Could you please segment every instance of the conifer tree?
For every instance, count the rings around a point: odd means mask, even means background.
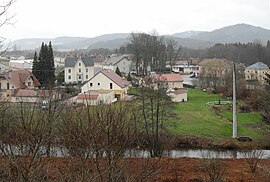
[[[51,87],[54,83],[55,79],[54,70],[55,72],[54,63],[54,59],[52,46],[50,41],[49,45],[46,44],[45,45],[43,41],[42,43],[38,58],[37,57],[36,53],[35,53],[33,65],[33,69],[32,71],[41,84],[41,85],[47,87]]]
[[[119,75],[121,78],[122,76],[122,75],[118,67],[117,66],[115,73]]]

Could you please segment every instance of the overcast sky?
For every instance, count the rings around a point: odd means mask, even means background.
[[[245,23],[270,29],[270,15],[269,0],[165,0],[71,0],[17,0],[10,10],[10,14],[16,13],[14,26],[9,26],[1,27],[0,34],[10,40],[25,38],[47,37],[51,38],[59,36],[69,36],[92,37],[104,34],[113,33],[148,32],[155,30],[160,34],[171,34],[191,30],[200,30],[209,31],[226,26],[241,23]]]

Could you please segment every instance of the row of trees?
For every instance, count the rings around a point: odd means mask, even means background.
[[[167,39],[163,37],[158,36],[156,33],[146,34],[148,33],[131,33],[131,36],[130,41],[127,46],[127,48],[128,52],[134,55],[134,58],[135,66],[137,74],[147,75],[147,74],[149,70],[150,69],[157,72],[164,71],[166,64],[170,63],[170,65],[173,65],[174,61],[177,59],[179,52],[181,49],[181,47],[177,45],[176,41],[172,39]]]
[[[43,43],[42,43],[40,51],[38,55],[37,55],[36,51],[34,55],[33,66],[32,71],[41,84],[42,86],[49,87],[54,85],[55,77],[54,58],[53,50],[51,42],[50,41],[48,45]]]

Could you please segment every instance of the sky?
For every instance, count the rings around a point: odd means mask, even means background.
[[[14,25],[9,25],[0,27],[0,35],[10,41],[25,38],[53,38],[61,36],[93,37],[105,34],[116,33],[147,32],[157,31],[160,35],[169,34],[192,30],[205,31],[211,31],[226,26],[240,23],[244,23],[262,27],[270,30],[270,11],[269,0],[165,0],[70,0],[17,0],[8,11],[9,15],[16,14],[13,19]],[[1,3],[8,0],[0,0]]]

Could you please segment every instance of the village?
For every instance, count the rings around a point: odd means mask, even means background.
[[[69,98],[66,103],[81,106],[103,104],[110,104],[117,101],[124,101],[128,100],[133,96],[128,94],[128,89],[134,85],[140,85],[142,77],[136,75],[133,59],[133,55],[128,54],[118,55],[114,54],[106,57],[99,55],[95,58],[92,56],[70,56],[63,58],[55,58],[55,65],[64,73],[64,82],[57,84],[63,87],[70,85],[79,89],[79,93],[75,97]],[[184,102],[188,101],[188,87],[194,87],[197,85],[204,89],[209,89],[214,87],[213,83],[198,83],[198,76],[201,75],[210,79],[211,77],[224,78],[226,73],[231,71],[232,67],[231,61],[223,59],[206,59],[202,60],[180,60],[174,65],[167,65],[168,71],[162,74],[156,73],[149,68],[148,73],[151,77],[155,77],[155,82],[162,82],[166,83],[167,93],[174,102]],[[33,60],[22,57],[18,57],[17,59],[13,58],[7,61],[8,65],[1,64],[1,77],[0,82],[1,96],[1,100],[14,103],[24,102],[29,103],[41,103],[45,100],[50,100],[49,90],[42,89],[40,84],[36,77],[31,72]],[[269,67],[260,61],[248,66],[243,64],[237,64],[238,72],[244,76],[246,82],[245,87],[250,90],[266,85],[266,73],[270,73]],[[61,93],[56,94],[58,88],[55,84],[54,95],[54,99],[61,99]],[[116,74],[117,68],[121,75]],[[128,76],[133,79],[128,81]],[[56,62],[56,60],[61,60],[61,62]]]

